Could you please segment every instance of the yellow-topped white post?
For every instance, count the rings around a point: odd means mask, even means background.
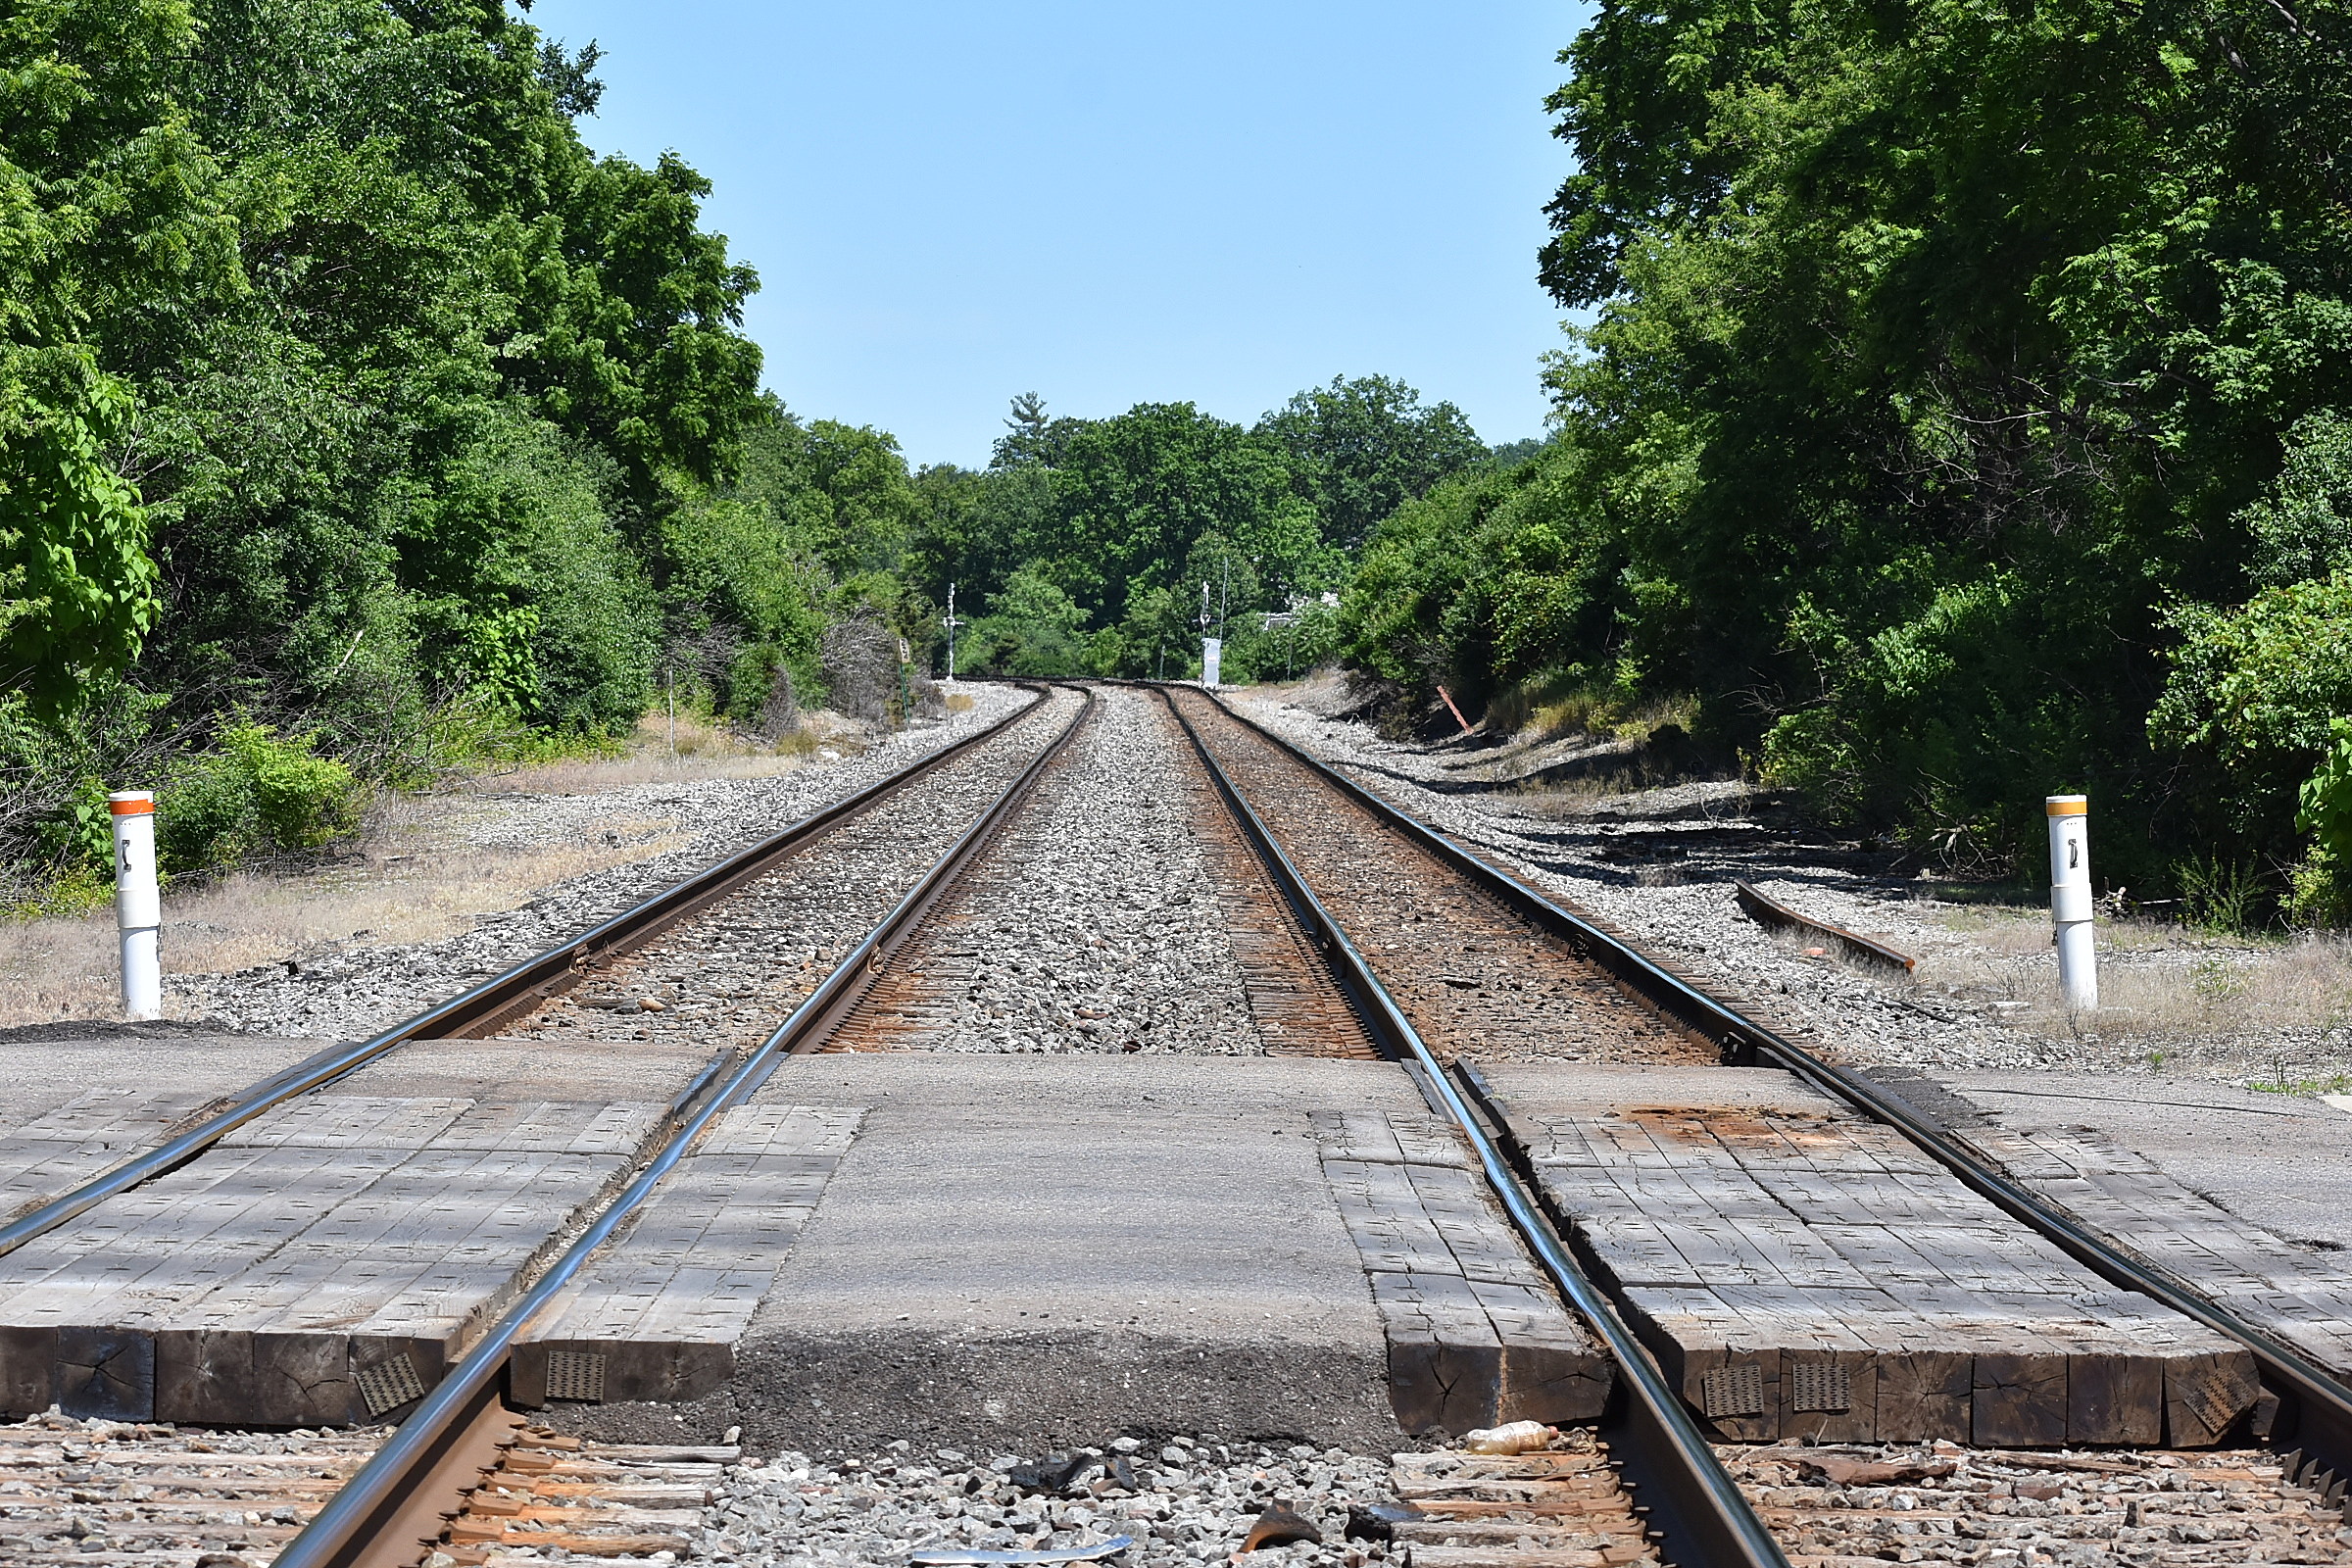
[[[117,792],[109,796],[115,853],[118,919],[121,949],[122,983],[125,1016],[133,1021],[159,1019],[162,1015],[160,969],[160,901],[154,836],[154,800],[151,791]]]
[[[2045,797],[2051,870],[2051,900],[2062,991],[2068,1007],[2079,1010],[2095,1009],[2098,1001],[2093,939],[2093,907],[2087,841],[2087,799],[2081,795]]]

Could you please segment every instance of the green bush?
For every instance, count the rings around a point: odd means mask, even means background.
[[[2291,871],[2287,915],[2303,924],[2336,926],[2352,924],[2352,718],[2337,717],[2330,725],[2332,744],[2318,770],[2299,787],[2297,827],[2315,836],[2314,845],[2304,860]]]
[[[113,877],[114,842],[107,785],[95,777],[83,777],[65,805],[41,826],[40,838],[48,852],[47,858],[65,876],[80,872]]]
[[[2182,636],[2168,682],[2147,722],[2155,745],[2209,760],[2218,770],[2232,828],[2252,842],[2281,848],[2292,839],[2297,788],[2329,743],[2330,723],[2352,710],[2352,570],[2266,590],[2234,610],[2186,605],[2174,612],[2172,624]]]
[[[1447,480],[1379,523],[1345,593],[1334,631],[1337,650],[1350,664],[1402,686],[1415,702],[1427,701],[1442,682],[1470,712],[1522,680],[1543,675],[1580,653],[1598,654],[1611,639],[1616,609],[1609,597],[1624,562],[1575,448],[1553,447],[1525,463],[1477,468]]]
[[[2328,726],[2332,744],[2318,770],[2299,788],[2297,827],[2316,836],[2320,847],[2342,860],[2352,861],[2352,718],[2337,717]]]
[[[958,648],[969,673],[1040,677],[1073,676],[1090,673],[1091,641],[1084,634],[1086,615],[1067,593],[1045,575],[1041,564],[1032,563],[1011,573],[1004,587],[987,600],[988,613],[972,622]]]
[[[271,726],[244,722],[223,734],[219,751],[202,757],[160,792],[157,816],[159,860],[170,871],[227,866],[266,856],[315,853],[358,826],[360,796],[355,776],[345,763],[315,755],[316,735],[277,739]]]
[[[2276,903],[2259,870],[2253,864],[2231,861],[2218,856],[2208,858],[2191,856],[2176,863],[2172,875],[2180,894],[2180,914],[2187,923],[2225,935],[2247,935],[2266,925]]]
[[[435,685],[473,701],[501,705],[535,727],[580,731],[624,731],[652,703],[657,686],[658,606],[642,565],[615,518],[618,476],[611,462],[549,423],[504,406],[478,420],[469,444],[430,481],[414,481],[403,525],[404,572],[418,596],[416,622]]]

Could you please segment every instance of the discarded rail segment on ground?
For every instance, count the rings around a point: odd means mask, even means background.
[[[946,1497],[912,1525],[946,1542],[1104,1540],[1114,1519],[1142,1520],[1129,1561],[1207,1561],[1238,1546],[1170,1501],[1242,1436],[1297,1445],[1256,1467],[1348,1511],[1357,1555],[1411,1552],[1422,1568],[1858,1561],[1893,1543],[1995,1541],[2004,1510],[2073,1495],[2046,1469],[2099,1481],[2112,1543],[2169,1527],[2126,1483],[2262,1503],[2221,1546],[2342,1560],[2341,1480],[2352,1473],[2352,1281],[2104,1145],[1957,1126],[1763,1020],[1197,687],[1054,683],[1022,707],[567,943],[364,1043],[337,1046],[224,1100],[145,1084],[97,1085],[6,1133],[0,1261],[0,1412],[28,1418],[0,1459],[0,1544],[24,1560],[352,1563],[757,1555],[761,1454],[937,1449],[890,1464]],[[871,1467],[793,1471],[793,1518],[862,1485],[868,1525],[896,1505]],[[1462,1453],[1449,1440],[1521,1421],[1564,1429],[1515,1452]],[[1244,1482],[1261,1541],[1303,1541]],[[141,1495],[92,1494],[93,1465],[143,1475]],[[1027,1467],[970,1459],[982,1447],[1071,1456]]]

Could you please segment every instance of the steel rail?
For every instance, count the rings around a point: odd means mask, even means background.
[[[1733,880],[1736,901],[1744,912],[1761,924],[1801,931],[1838,943],[1852,957],[1907,973],[1916,971],[1917,959],[1874,939],[1798,910],[1772,899],[1743,879]]]
[[[230,1105],[183,1134],[120,1163],[82,1185],[0,1227],[0,1255],[5,1255],[109,1199],[174,1168],[286,1101],[328,1085],[402,1044],[419,1040],[466,1038],[466,1030],[490,1027],[516,1008],[562,992],[590,962],[625,952],[770,869],[774,860],[1001,732],[1036,708],[1033,703],[740,851],[586,931],[363,1042],[324,1052],[247,1087]]]
[[[2267,1440],[2281,1447],[2290,1442],[2337,1478],[2352,1478],[2352,1386],[2265,1329],[2244,1319],[2159,1264],[2126,1253],[2116,1243],[2045,1201],[1899,1099],[1851,1069],[1831,1063],[1658,965],[1623,940],[1485,860],[1444,833],[1206,693],[1224,714],[1295,759],[1386,823],[1570,945],[1666,1013],[1720,1045],[1727,1064],[1776,1062],[1824,1093],[1901,1132],[1974,1191],[2115,1286],[2145,1295],[2235,1342],[2256,1357],[2264,1384],[2281,1402]]]
[[[930,905],[934,893],[996,829],[1097,708],[1094,695],[1086,692],[1082,708],[808,998],[678,1126],[633,1181],[531,1288],[490,1326],[392,1436],[274,1559],[274,1568],[347,1568],[374,1544],[403,1509],[447,1446],[449,1434],[480,1410],[507,1363],[513,1343],[686,1153],[693,1143],[720,1114],[747,1100],[801,1036],[826,1019],[836,1000],[861,983],[889,941]]]
[[[1367,1026],[1397,1059],[1418,1067],[1425,1093],[1435,1096],[1474,1149],[1490,1187],[1559,1289],[1605,1347],[1618,1372],[1600,1427],[1668,1560],[1682,1568],[1788,1568],[1786,1556],[1721,1462],[1657,1365],[1611,1302],[1568,1251],[1537,1200],[1446,1070],[1344,930],[1327,910],[1169,692],[1161,696],[1189,738],[1229,808],[1358,1005]]]

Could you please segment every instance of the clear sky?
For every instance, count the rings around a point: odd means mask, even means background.
[[[764,280],[746,319],[765,353],[767,385],[798,413],[890,429],[914,463],[984,464],[1012,394],[1037,390],[1052,413],[1101,416],[1146,401],[1185,401],[1242,422],[1335,375],[1391,374],[1461,407],[1490,443],[1541,434],[1540,354],[1558,344],[1558,313],[1533,280],[1544,202],[1569,166],[1541,107],[1586,7],[1527,0],[1402,4],[1392,0],[1200,0],[1147,7],[1108,0],[538,0],[530,19],[570,44],[602,43],[603,107],[581,129],[594,148],[648,161],[672,148],[716,182],[705,219]]]

